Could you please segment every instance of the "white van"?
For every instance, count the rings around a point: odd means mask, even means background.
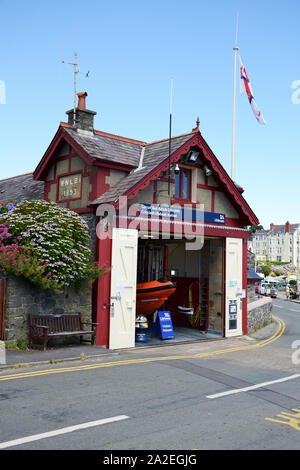
[[[266,291],[266,284],[265,282],[261,282],[259,286],[258,293],[261,295],[265,295]]]
[[[259,294],[262,295],[270,295],[271,293],[271,289],[270,284],[269,284],[265,282],[261,282],[261,283],[259,287]]]

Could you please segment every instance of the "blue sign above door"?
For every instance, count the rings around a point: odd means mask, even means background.
[[[153,204],[140,204],[139,207],[141,216],[154,217],[160,217],[166,219],[178,220],[182,220],[196,222],[216,223],[221,224],[225,224],[225,214],[218,213],[212,212],[200,211],[199,209],[195,208],[168,206],[157,205]]]

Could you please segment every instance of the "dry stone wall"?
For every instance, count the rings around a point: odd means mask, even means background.
[[[62,294],[54,294],[44,291],[40,291],[26,281],[14,276],[7,276],[7,297],[5,323],[5,340],[14,341],[21,340],[25,341],[28,340],[28,314],[52,314],[73,313],[80,312],[85,321],[91,321],[92,313],[92,287],[87,287],[78,292],[71,288],[66,289]]]

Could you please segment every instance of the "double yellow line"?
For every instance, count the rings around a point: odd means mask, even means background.
[[[117,366],[139,364],[143,364],[153,362],[169,361],[176,360],[212,357],[218,355],[239,351],[253,349],[263,347],[278,339],[283,333],[285,329],[285,323],[277,317],[273,316],[273,317],[278,324],[278,328],[274,335],[267,339],[257,343],[248,345],[214,351],[211,351],[203,353],[188,355],[181,355],[165,356],[136,359],[103,363],[91,365],[83,365],[67,367],[55,369],[49,369],[41,371],[21,372],[14,374],[5,375],[0,377],[0,381],[5,381],[17,379],[35,377],[39,376],[71,372],[90,370]]]

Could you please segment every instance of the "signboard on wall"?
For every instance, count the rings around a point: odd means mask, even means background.
[[[78,174],[73,174],[65,176],[61,176],[59,179],[59,193],[58,198],[61,202],[61,200],[72,199],[77,199],[81,197],[81,173],[76,173]]]
[[[172,206],[165,206],[154,204],[139,204],[140,216],[155,217],[160,217],[165,219],[193,221],[210,223],[225,224],[225,214],[210,212],[202,212],[196,208],[188,208]]]

